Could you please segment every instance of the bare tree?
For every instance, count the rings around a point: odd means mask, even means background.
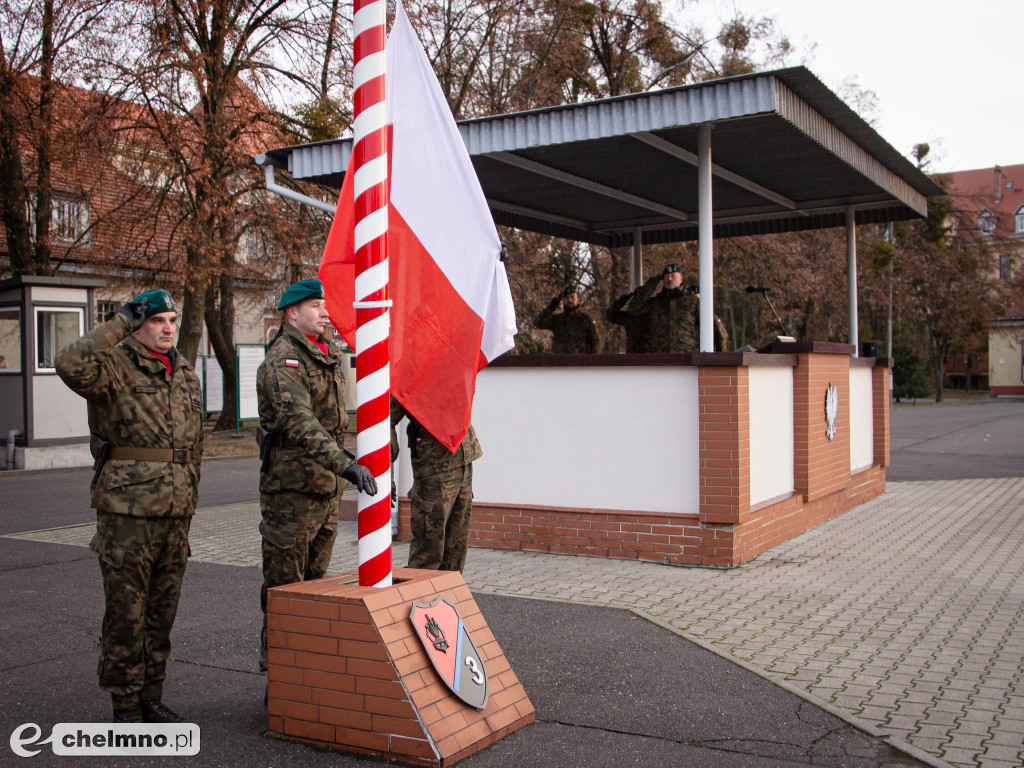
[[[5,229],[8,256],[13,274],[51,274],[54,165],[62,165],[67,173],[87,156],[96,135],[86,129],[108,105],[103,99],[93,97],[84,91],[64,88],[61,84],[85,80],[95,68],[96,54],[110,45],[112,25],[119,19],[119,5],[109,0],[1,0],[0,7],[0,175],[0,217]],[[58,115],[54,107],[56,98],[63,98],[63,109]]]
[[[340,34],[337,1],[303,3],[288,0],[153,0],[143,6],[131,30],[138,54],[121,67],[110,85],[120,98],[140,102],[142,130],[155,138],[167,163],[167,182],[177,190],[162,201],[180,220],[184,246],[182,273],[185,294],[178,347],[186,358],[195,361],[204,324],[224,377],[224,408],[216,428],[233,428],[236,411],[234,349],[236,278],[241,270],[251,280],[274,278],[263,263],[256,269],[239,264],[238,251],[243,238],[251,251],[258,226],[269,222],[262,176],[251,157],[286,140],[285,127],[304,131],[303,122],[286,108],[304,99],[327,116],[332,85],[340,81],[333,68],[343,63],[338,55]]]

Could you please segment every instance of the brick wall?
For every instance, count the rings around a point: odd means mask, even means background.
[[[794,371],[794,477],[796,492],[803,492],[808,502],[841,491],[849,475],[850,459],[849,410],[849,358],[841,355],[804,354],[799,356],[799,362]],[[835,386],[838,391],[837,433],[831,441],[826,435],[825,414],[825,395],[829,385]]]
[[[849,353],[808,353],[797,355],[794,375],[794,492],[750,508],[749,377],[745,366],[702,366],[699,371],[699,408],[700,514],[694,515],[493,504],[474,504],[471,546],[638,560],[678,565],[730,568],[885,492],[885,468],[889,463],[889,368],[882,363],[874,366],[872,380],[874,465],[852,475],[850,471]],[[830,383],[838,389],[837,433],[830,441],[826,434],[825,395]],[[411,539],[408,499],[399,503],[399,540]]]
[[[699,406],[700,517],[703,523],[735,524],[750,505],[749,382],[748,369],[744,367],[701,367],[698,380]]]
[[[890,368],[886,366],[875,366],[872,371],[872,378],[874,463],[882,467],[887,467],[890,463],[890,404],[891,400],[890,383]]]
[[[738,526],[734,544],[734,566],[739,564],[820,524],[885,492],[885,472],[881,467],[875,466],[850,476],[839,489],[830,494],[820,495],[812,502],[798,493],[783,500],[767,503],[752,511],[742,525]]]
[[[992,386],[990,389],[990,397],[994,398],[999,397],[1017,397],[1024,396],[1024,386]]]

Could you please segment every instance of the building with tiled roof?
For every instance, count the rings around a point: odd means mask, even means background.
[[[52,165],[53,204],[50,266],[55,276],[104,279],[106,286],[95,291],[95,323],[110,317],[122,303],[142,290],[156,286],[168,288],[179,304],[187,287],[185,220],[172,198],[185,192],[180,179],[173,178],[173,165],[153,126],[158,123],[185,136],[182,146],[185,153],[199,143],[187,135],[195,121],[183,121],[165,113],[154,115],[139,105],[76,87],[54,84],[55,123]],[[277,324],[276,300],[280,292],[279,275],[268,257],[260,229],[246,229],[234,253],[234,343],[262,343]],[[249,158],[268,143],[280,143],[284,138],[257,121],[252,133],[241,137],[237,150]],[[15,343],[17,308],[0,309],[0,350]],[[227,105],[230,112],[244,104],[251,114],[263,106],[252,92],[245,88]],[[12,269],[5,229],[0,222],[0,279],[11,275]],[[37,101],[37,82],[28,77],[17,85],[25,89],[25,103]],[[31,182],[35,149],[25,144],[21,157]],[[211,357],[212,350],[205,331],[199,354]],[[240,197],[238,205],[240,213],[246,201]]]
[[[1024,394],[1024,164],[954,172],[950,176],[949,189],[954,198],[957,215],[957,236],[974,236],[986,245],[992,257],[990,263],[991,275],[1001,295],[999,309],[990,326],[988,353],[988,375],[990,392],[993,397]]]

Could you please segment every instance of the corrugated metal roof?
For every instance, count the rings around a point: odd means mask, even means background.
[[[697,238],[696,150],[698,125],[711,122],[715,237],[843,226],[846,207],[853,206],[859,223],[906,219],[926,214],[926,198],[943,192],[805,68],[798,67],[589,102],[460,121],[459,126],[497,223],[610,246],[631,244],[635,228],[642,229],[643,242],[667,242]],[[269,150],[264,161],[288,170],[293,177],[339,188],[351,153],[351,138]]]

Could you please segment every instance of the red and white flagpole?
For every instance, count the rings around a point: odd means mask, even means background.
[[[385,105],[385,0],[355,0],[354,132],[353,151],[355,220],[354,241],[356,268],[355,284],[357,411],[357,459],[377,478],[377,495],[358,494],[358,569],[360,586],[386,587],[392,585],[390,481],[390,417],[389,312],[387,238],[388,229],[386,112]]]

